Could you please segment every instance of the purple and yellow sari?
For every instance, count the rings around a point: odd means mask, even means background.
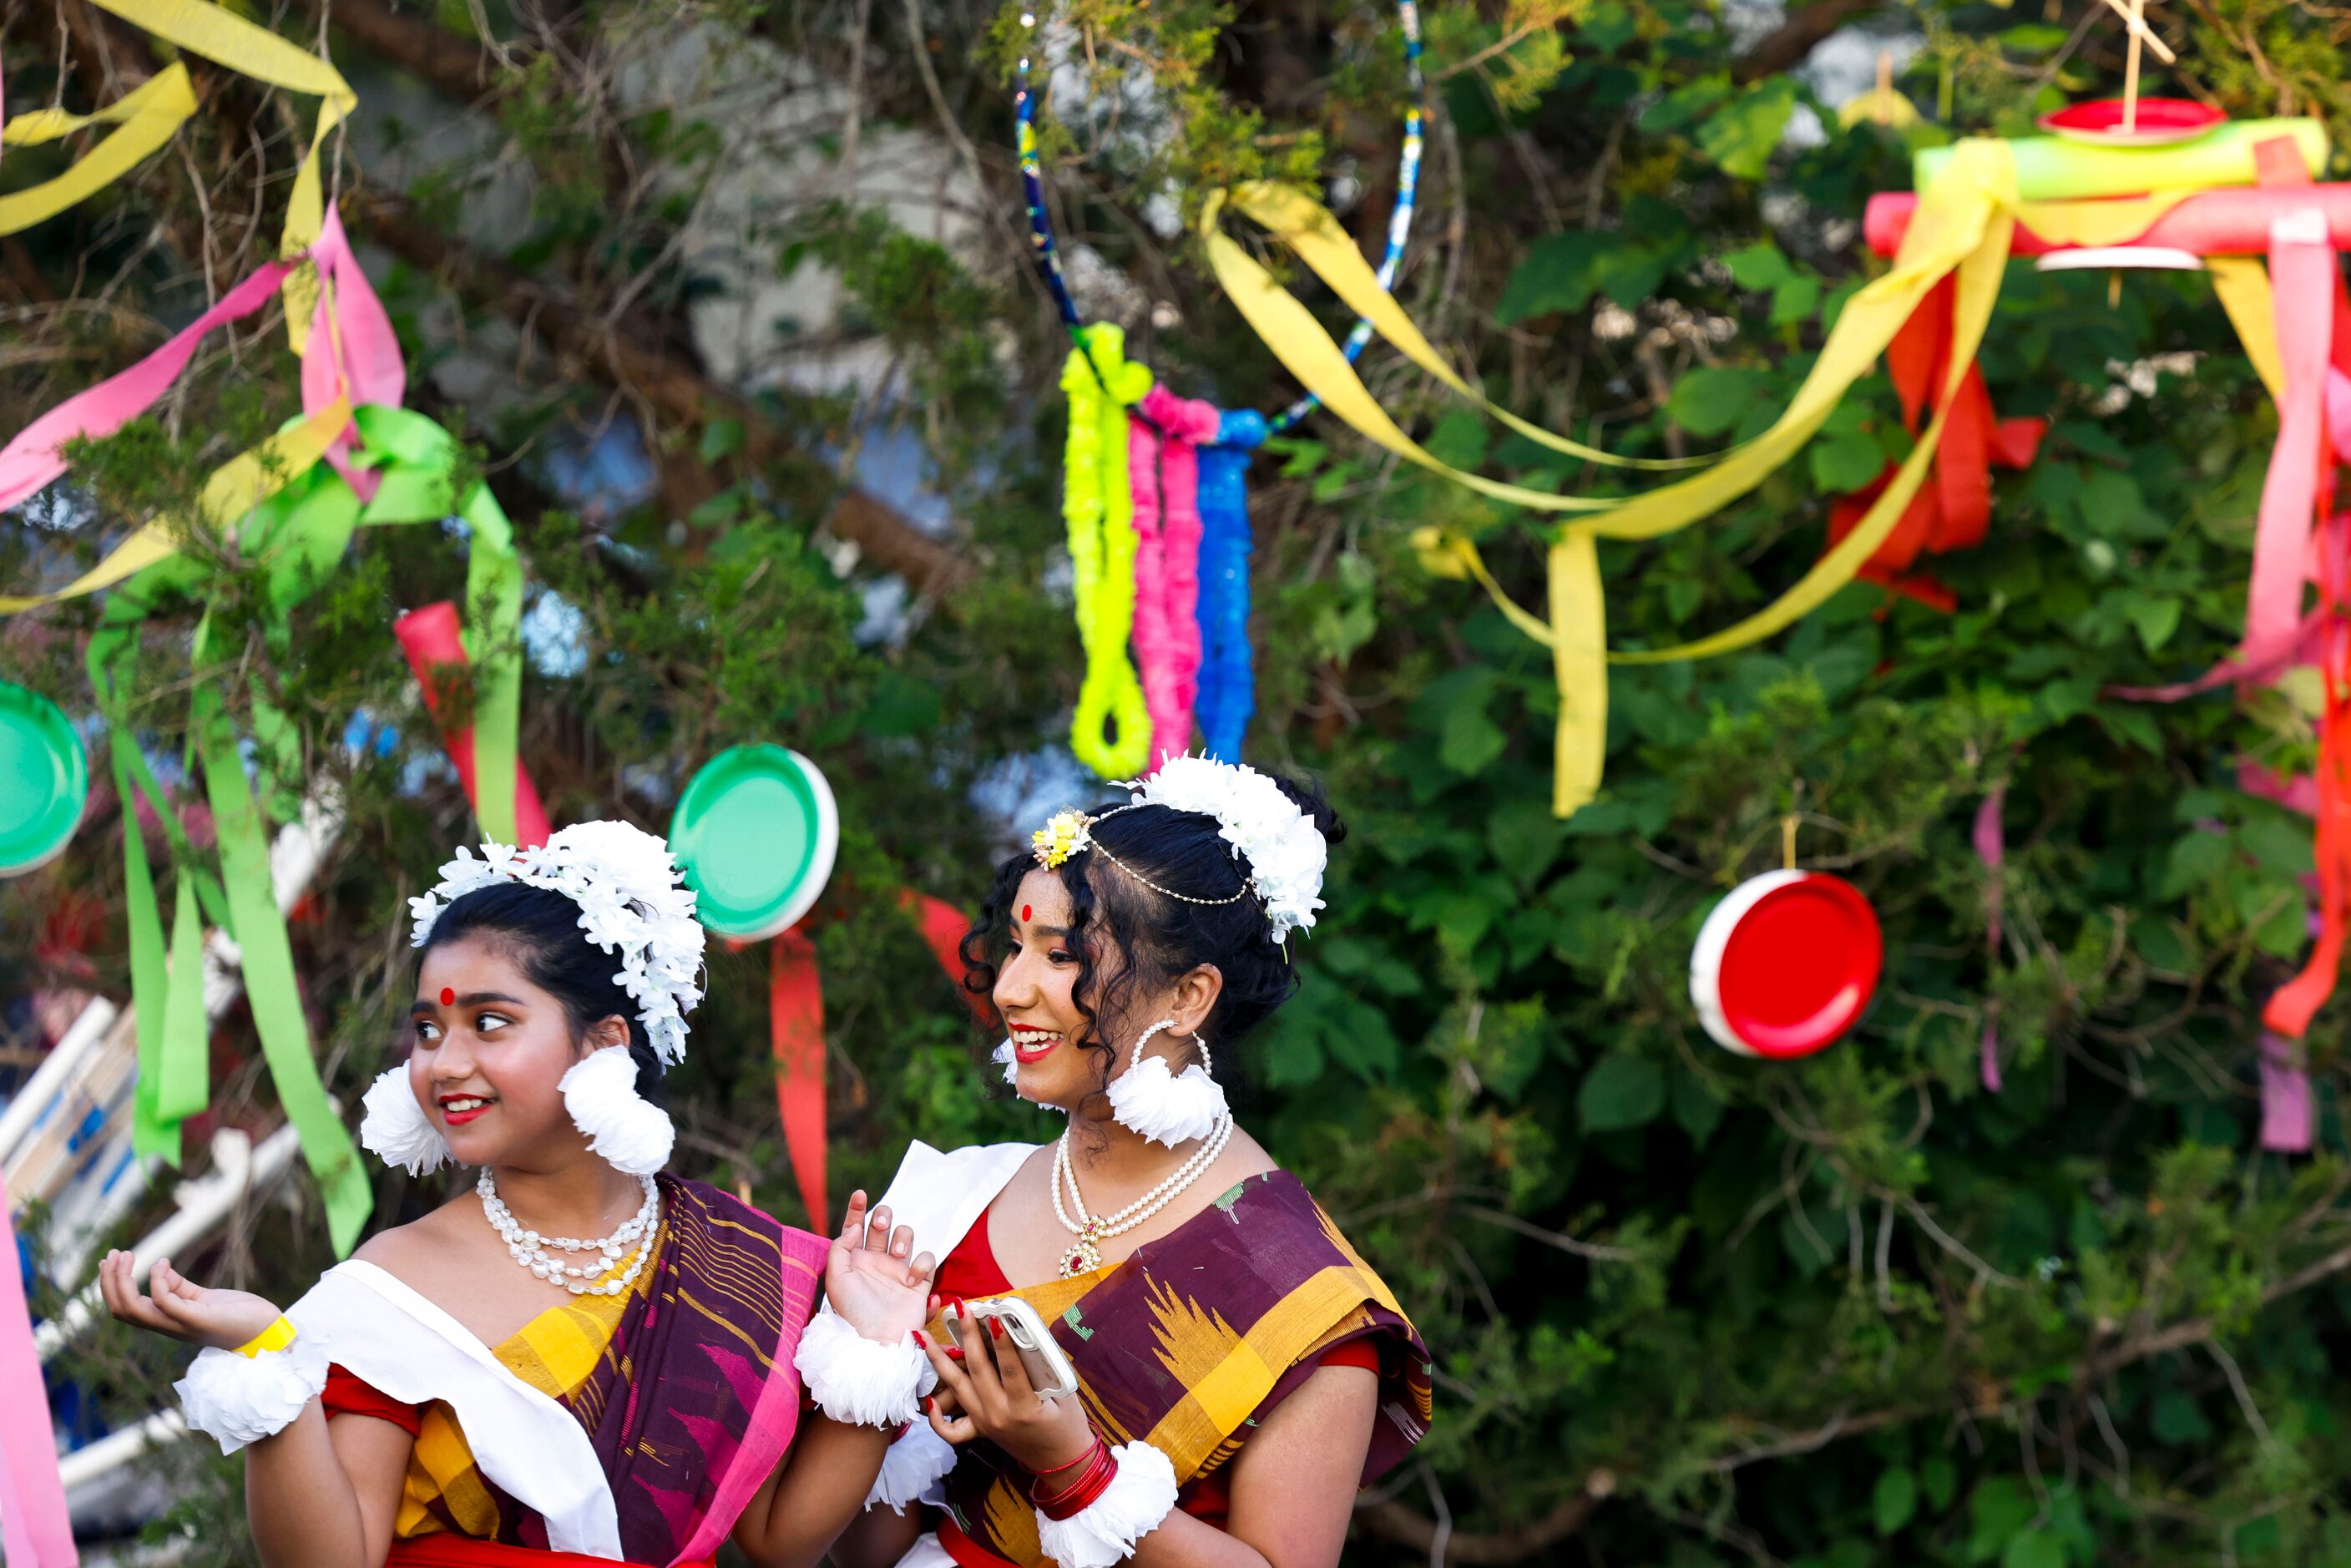
[[[788,1451],[800,1414],[800,1385],[791,1359],[820,1291],[827,1244],[702,1183],[662,1177],[663,1218],[653,1260],[630,1291],[617,1300],[583,1298],[550,1308],[489,1353],[519,1381],[557,1401],[586,1434],[611,1494],[623,1561],[656,1568],[708,1562]],[[463,1432],[445,1401],[407,1404],[348,1373],[329,1379],[328,1413],[374,1416],[404,1426],[416,1438],[389,1563],[396,1568],[505,1562],[550,1552],[547,1521],[492,1480],[479,1461],[483,1434]]]
[[[1139,1247],[1127,1260],[1087,1274],[1013,1291],[1036,1308],[1078,1370],[1081,1397],[1092,1422],[1113,1445],[1144,1438],[1168,1456],[1186,1495],[1216,1486],[1258,1422],[1312,1375],[1322,1357],[1342,1346],[1376,1348],[1381,1403],[1362,1479],[1368,1484],[1398,1462],[1426,1430],[1432,1409],[1428,1354],[1386,1285],[1360,1258],[1294,1175],[1279,1171],[1248,1178],[1169,1235]],[[996,1446],[980,1439],[964,1446],[945,1483],[948,1514],[939,1531],[941,1546],[967,1568],[1008,1562],[1029,1568],[1044,1565],[1025,1474]]]

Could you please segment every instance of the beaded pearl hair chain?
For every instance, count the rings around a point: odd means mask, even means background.
[[[1144,801],[1090,815],[1073,809],[1065,810],[1050,818],[1044,827],[1032,834],[1033,856],[1040,867],[1057,869],[1074,854],[1089,852],[1102,858],[1136,883],[1166,897],[1201,906],[1219,906],[1236,903],[1258,891],[1255,874],[1245,874],[1240,889],[1226,898],[1201,898],[1181,893],[1154,882],[1125,863],[1091,838],[1092,826],[1110,817],[1140,809]]]

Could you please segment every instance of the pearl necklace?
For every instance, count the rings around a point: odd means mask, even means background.
[[[1066,1130],[1058,1143],[1054,1163],[1052,1199],[1056,1218],[1078,1240],[1061,1260],[1061,1277],[1067,1280],[1100,1268],[1103,1260],[1100,1242],[1136,1228],[1160,1212],[1211,1166],[1230,1140],[1236,1124],[1229,1114],[1220,1119],[1198,1148],[1165,1181],[1113,1216],[1091,1216],[1087,1213],[1070,1154],[1071,1129]],[[1076,1218],[1064,1207],[1062,1188],[1065,1182]]]
[[[650,1174],[638,1177],[644,1198],[636,1213],[610,1236],[597,1239],[547,1238],[522,1226],[498,1195],[491,1168],[484,1166],[475,1185],[486,1218],[506,1245],[512,1260],[538,1278],[563,1285],[572,1294],[621,1295],[634,1282],[646,1264],[659,1223],[660,1201],[655,1179]],[[572,1266],[551,1255],[555,1252],[598,1254],[585,1265]],[[614,1276],[622,1252],[635,1241],[635,1251],[623,1271]]]

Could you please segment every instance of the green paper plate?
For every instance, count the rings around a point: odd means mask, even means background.
[[[834,863],[839,834],[837,806],[821,772],[805,758],[780,746],[764,744],[734,747],[713,758],[694,777],[680,798],[670,830],[670,844],[696,895],[696,914],[705,928],[722,936],[747,942],[778,935],[797,922],[820,896]]]
[[[0,681],[0,876],[13,876],[35,870],[62,852],[78,823],[89,794],[89,772],[84,747],[65,714],[47,699],[21,686]]]

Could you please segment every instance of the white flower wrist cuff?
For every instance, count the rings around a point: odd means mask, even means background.
[[[1062,1568],[1110,1568],[1134,1555],[1138,1541],[1164,1521],[1176,1508],[1178,1488],[1171,1459],[1149,1442],[1138,1438],[1113,1450],[1118,1471],[1102,1494],[1079,1514],[1055,1521],[1040,1510],[1036,1516],[1040,1551]]]
[[[876,1480],[863,1506],[868,1511],[882,1505],[903,1516],[909,1506],[916,1503],[937,1504],[944,1502],[944,1490],[939,1484],[954,1468],[958,1454],[955,1447],[938,1435],[926,1421],[918,1421],[890,1445]]]
[[[192,1363],[187,1376],[174,1385],[188,1427],[215,1438],[225,1456],[289,1427],[326,1385],[329,1362],[322,1348],[298,1336],[287,1348],[246,1356],[231,1350],[206,1348]]]
[[[807,1325],[793,1361],[811,1397],[827,1416],[840,1423],[893,1429],[923,1420],[918,1400],[936,1385],[936,1372],[910,1335],[888,1345],[865,1338],[828,1305]]]

